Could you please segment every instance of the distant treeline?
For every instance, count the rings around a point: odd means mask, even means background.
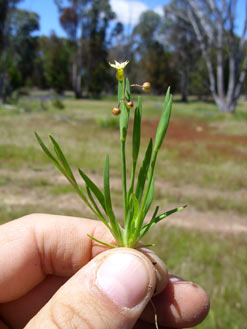
[[[198,25],[199,35],[195,25],[201,23],[196,16],[196,9],[191,7],[194,11],[195,22],[188,20],[189,7],[194,1],[172,0],[164,9],[164,15],[161,16],[151,10],[144,12],[130,33],[126,33],[125,27],[117,20],[108,0],[93,0],[67,1],[67,6],[63,5],[63,0],[55,0],[60,12],[60,23],[67,35],[67,39],[59,37],[54,32],[49,36],[34,36],[39,30],[39,16],[33,12],[17,9],[18,0],[0,0],[0,99],[5,100],[10,97],[12,92],[23,87],[37,87],[43,89],[52,88],[61,93],[66,90],[73,90],[77,98],[86,97],[97,97],[102,93],[112,93],[115,83],[113,78],[114,72],[109,66],[108,62],[115,60],[122,61],[129,59],[130,63],[127,67],[126,72],[132,82],[141,83],[145,81],[150,81],[152,85],[152,92],[156,94],[162,94],[169,85],[174,93],[181,93],[181,100],[186,101],[189,94],[197,95],[201,97],[212,94],[218,106],[217,99],[226,95],[231,77],[230,62],[233,58],[227,47],[227,36],[231,37],[236,49],[240,43],[244,54],[238,58],[238,66],[245,72],[246,30],[241,44],[242,38],[230,34],[230,30],[221,32],[221,54],[219,50],[219,44],[210,43],[201,26]],[[235,86],[241,73],[235,70]],[[240,87],[246,86],[246,76]],[[199,41],[200,33],[203,40]],[[214,26],[217,30],[219,24]]]

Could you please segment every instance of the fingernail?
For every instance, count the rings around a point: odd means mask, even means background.
[[[148,291],[149,282],[150,280],[146,264],[141,258],[136,255],[126,252],[119,252],[115,254],[109,255],[99,269],[97,273],[97,286],[114,302],[122,307],[132,308],[142,302]]]

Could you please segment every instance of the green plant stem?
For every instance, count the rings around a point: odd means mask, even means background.
[[[131,176],[130,186],[128,194],[128,202],[130,197],[133,192],[134,188],[135,175],[136,167],[137,162],[135,161],[134,163],[133,161]]]
[[[154,175],[154,169],[158,153],[159,152],[154,150],[151,161],[151,163],[148,176],[148,182],[146,190],[143,198],[142,203],[136,223],[137,224],[136,227],[135,233],[131,243],[131,246],[135,246],[136,242],[138,242],[139,239],[138,236],[140,232],[143,222],[145,215],[145,213],[143,217],[143,212],[145,208],[146,203],[148,196],[149,191],[151,187],[153,175]]]
[[[123,198],[124,216],[124,223],[126,223],[128,210],[127,190],[126,179],[126,164],[125,147],[125,141],[121,141],[121,147],[122,171],[122,188]]]
[[[126,247],[132,247],[127,243],[129,242],[129,238],[131,235],[131,225],[132,223],[131,218],[132,220],[130,213],[129,214],[130,209],[128,209],[126,221],[124,226],[125,228],[125,241]],[[131,179],[130,186],[127,197],[128,207],[130,207],[130,202],[131,196],[133,192],[134,188],[135,175],[136,167],[136,161],[134,161],[132,166]]]

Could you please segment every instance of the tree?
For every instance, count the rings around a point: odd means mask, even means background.
[[[108,58],[108,46],[110,42],[107,37],[107,34],[110,21],[114,19],[115,15],[112,11],[108,0],[96,0],[92,1],[87,13],[87,20],[85,20],[82,36],[83,62],[84,66],[86,69],[83,75],[86,92],[86,94],[99,95],[104,87],[110,80]],[[112,31],[116,33],[116,30]]]
[[[158,41],[154,47],[153,51],[149,51],[143,54],[139,64],[139,72],[140,70],[139,76],[141,76],[140,82],[146,80],[151,81],[152,85],[152,89],[155,93],[160,94],[164,94],[165,90],[170,86],[173,93],[177,89],[178,79],[176,68],[174,60],[174,54],[169,51],[165,51],[162,45]]]
[[[141,14],[138,24],[135,27],[133,33],[134,35],[138,35],[140,37],[140,41],[138,45],[138,47],[139,51],[144,52],[155,44],[157,40],[157,36],[159,29],[161,21],[161,17],[158,14],[151,10],[148,10]]]
[[[176,87],[176,76],[173,64],[173,58],[169,52],[165,51],[164,47],[159,40],[160,36],[161,16],[151,10],[147,10],[141,15],[138,24],[134,27],[133,33],[136,46],[137,59],[139,56],[139,72],[138,77],[141,82],[144,78],[152,81],[152,87],[155,92],[159,93],[163,93],[166,88],[170,85],[174,91]]]
[[[67,35],[73,46],[72,73],[72,84],[76,99],[77,98],[82,98],[82,90],[81,85],[82,75],[81,77],[82,69],[82,44],[81,42],[82,26],[81,22],[86,10],[87,0],[78,0],[80,1],[72,0],[69,1],[70,7],[63,7],[63,0],[55,0],[60,12],[60,23],[63,28],[67,34]]]
[[[33,62],[35,56],[36,38],[31,35],[35,30],[39,29],[39,16],[35,13],[24,10],[17,9],[15,6],[18,1],[7,1],[7,3],[3,0],[2,1],[0,8],[4,9],[5,13],[0,15],[3,20],[1,24],[0,43],[1,41],[0,56],[1,61],[0,66],[0,100],[5,101],[7,96],[11,94],[12,90],[26,83],[32,74]]]
[[[77,98],[82,98],[82,81],[84,82],[86,94],[92,93],[97,95],[102,90],[107,79],[108,72],[107,67],[108,46],[107,33],[110,21],[115,18],[115,14],[112,11],[108,0],[69,0],[69,7],[63,7],[63,0],[54,0],[60,9],[60,22],[74,46],[73,63],[73,88]]]
[[[245,17],[241,35],[237,37],[236,30],[236,12],[237,0],[186,0],[188,5],[187,17],[194,30],[204,58],[206,62],[210,85],[210,90],[221,113],[234,113],[239,96],[246,76],[247,68],[247,43],[246,39],[247,29],[247,0],[245,2],[246,4]],[[228,64],[228,76],[226,80],[224,66]],[[178,13],[178,17],[184,18]]]
[[[62,38],[57,37],[53,32],[50,37],[43,36],[39,38],[39,52],[42,56],[39,56],[39,60],[42,64],[43,68],[43,74],[45,79],[46,87],[53,88],[59,93],[61,93],[66,89],[71,89],[70,73],[70,69],[71,45],[68,39]]]
[[[182,17],[186,17],[187,7],[186,2],[179,0],[174,0],[164,7],[164,16],[165,20],[164,24],[161,29],[165,37],[165,42],[170,48],[173,52],[175,64],[180,76],[180,86],[182,98],[182,101],[186,102],[187,101],[189,86],[189,75],[193,68],[197,60],[199,53],[199,49],[198,44],[194,30],[190,23]],[[178,11],[180,14],[179,18],[177,15]]]
[[[10,27],[11,17],[16,5],[20,0],[0,0],[0,102],[4,101],[5,99],[5,89],[6,73],[6,69],[7,55],[9,39],[10,31]]]
[[[12,13],[10,25],[9,48],[9,57],[11,61],[16,67],[20,75],[20,85],[25,85],[31,78],[33,70],[33,63],[36,56],[37,41],[37,37],[32,36],[32,32],[39,30],[39,17],[36,13],[24,10],[16,9]],[[12,87],[19,87],[15,85],[11,82]],[[11,80],[11,74],[10,77]]]

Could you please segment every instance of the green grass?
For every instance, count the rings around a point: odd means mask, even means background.
[[[169,203],[182,202],[191,206],[200,211],[207,211],[209,210],[218,212],[219,210],[236,212],[237,214],[245,216],[247,213],[247,204],[244,199],[242,200],[236,200],[233,198],[221,196],[220,195],[216,196],[207,196],[203,197],[200,195],[197,196],[193,195],[193,196],[181,194],[173,194],[168,191],[166,194],[165,198]]]
[[[35,164],[40,164],[45,161],[43,157],[37,149],[32,146],[27,146],[15,145],[8,143],[9,144],[4,144],[0,145],[0,165],[4,167],[4,163],[8,162],[8,167],[17,168],[20,166],[25,166],[27,167],[31,165],[31,167]]]
[[[101,187],[105,153],[109,154],[112,179],[113,197],[113,204],[121,220],[121,197],[119,135],[116,125],[116,118],[112,116],[111,110],[116,104],[115,98],[110,96],[99,100],[76,100],[71,97],[62,101],[66,108],[59,110],[48,100],[46,112],[41,108],[40,103],[33,98],[28,103],[28,97],[15,107],[7,109],[0,107],[0,200],[0,223],[34,212],[43,212],[75,216],[91,216],[84,206],[42,152],[34,137],[34,130],[47,142],[49,133],[53,135],[62,147],[73,168],[81,167],[88,174],[98,180]],[[247,208],[243,198],[247,191],[246,168],[246,102],[240,102],[235,116],[219,114],[213,102],[204,103],[192,98],[186,105],[182,103],[175,97],[172,119],[165,144],[161,150],[158,158],[155,176],[159,186],[156,190],[156,199],[165,209],[187,203],[188,207],[202,216],[210,211],[215,213],[217,225],[217,215],[228,219],[230,209],[241,222],[247,217]],[[156,244],[155,250],[166,262],[171,271],[203,286],[209,294],[211,301],[211,310],[209,316],[198,328],[203,329],[241,329],[245,327],[244,308],[247,302],[246,279],[247,274],[246,263],[246,236],[234,234],[227,235],[203,232],[171,227],[161,224],[158,228],[153,230],[144,242]],[[154,132],[162,107],[163,97],[144,95],[143,117],[144,121],[141,152],[142,159],[149,138]],[[127,142],[127,170],[130,170],[131,145]],[[25,111],[24,104],[29,104],[29,109]],[[183,219],[183,211],[178,215]]]
[[[225,237],[215,234],[202,233],[172,228],[167,229],[164,225],[160,225],[159,230],[153,230],[145,240],[145,242],[153,242],[157,245],[154,249],[164,260],[172,273],[197,283],[206,289],[211,300],[211,310],[207,319],[197,327],[201,329],[236,328],[241,329],[245,327],[245,314],[247,299],[246,274],[246,246],[247,248],[246,235],[231,236],[231,239],[225,239]]]

